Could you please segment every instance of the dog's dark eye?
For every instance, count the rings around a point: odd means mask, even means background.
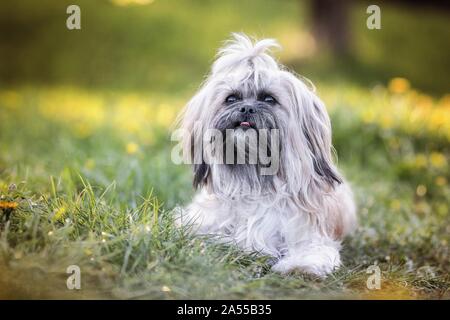
[[[268,103],[273,104],[277,103],[276,102],[276,99],[272,96],[268,94],[265,95],[264,94],[261,100]]]
[[[234,94],[232,94],[228,96],[225,100],[225,102],[230,104],[235,102],[238,101],[238,96]]]

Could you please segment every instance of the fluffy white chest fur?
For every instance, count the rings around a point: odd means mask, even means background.
[[[263,197],[259,199],[235,200],[221,199],[203,189],[195,196],[192,203],[180,212],[179,223],[192,225],[193,231],[199,234],[217,235],[219,240],[237,245],[246,251],[259,253],[277,258],[278,262],[271,268],[275,271],[285,273],[296,270],[323,277],[340,265],[340,238],[351,231],[355,224],[354,218],[355,210],[350,191],[346,185],[341,185],[337,191],[324,197],[323,213],[317,215],[303,211],[293,197],[288,196],[278,197]]]
[[[199,189],[191,204],[179,210],[178,223],[191,226],[194,232],[219,236],[222,241],[231,241],[245,250],[275,257],[277,261],[272,267],[274,271],[285,273],[296,270],[324,277],[340,265],[340,242],[356,225],[356,214],[351,190],[332,161],[331,125],[325,106],[306,83],[280,65],[266,52],[277,43],[270,39],[253,42],[246,36],[238,34],[221,49],[210,74],[200,89],[186,106],[179,119],[184,157],[194,166],[194,186]],[[226,149],[227,156],[234,154],[228,151],[228,147],[234,147],[241,142],[250,147],[242,152],[244,163],[218,161],[225,159],[218,154]],[[254,150],[265,150],[271,157],[270,162],[263,162],[259,156],[254,164],[250,162],[250,153]],[[247,139],[252,131],[257,142],[270,135],[270,143],[255,148]],[[192,151],[200,146],[205,147],[218,146],[213,153],[202,153],[199,159]],[[217,135],[205,139],[204,131],[213,130]],[[221,136],[225,132],[231,136]]]

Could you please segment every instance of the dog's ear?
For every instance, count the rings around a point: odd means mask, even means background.
[[[191,99],[180,113],[176,121],[176,126],[181,129],[186,133],[182,138],[183,154],[185,157],[186,163],[200,163],[195,161],[194,156],[194,146],[198,145],[202,143],[202,133],[203,131],[202,124],[206,122],[203,119],[205,115],[206,95],[203,86]]]
[[[207,184],[208,179],[210,174],[210,167],[209,165],[205,163],[200,163],[202,164],[195,164],[194,167],[194,172],[193,185],[195,189],[204,185]]]
[[[204,110],[208,104],[208,81],[201,86],[199,90],[191,99],[180,114],[176,122],[178,127],[182,129],[186,133],[182,138],[183,152],[185,163],[193,164],[194,177],[193,178],[193,185],[196,189],[206,184],[210,175],[210,166],[206,164],[203,158],[203,140],[204,124],[210,122],[204,118],[208,116],[208,113]]]
[[[332,138],[331,133],[331,124],[325,107],[318,97],[310,93],[313,95],[312,100],[310,105],[306,106],[304,114],[302,127],[304,136],[307,142],[309,148],[312,154],[312,159],[315,173],[325,180],[328,184],[332,186],[336,183],[342,183],[342,179],[336,169],[332,161],[331,151],[332,147],[331,142]]]
[[[300,159],[303,163],[302,167],[304,172],[310,172],[313,179],[317,181],[323,181],[331,186],[342,183],[342,179],[333,163],[332,156],[332,144],[331,125],[329,117],[325,107],[321,100],[315,94],[312,89],[308,88],[305,83],[289,72],[284,73],[287,80],[287,85],[290,90],[290,103],[292,116],[294,136],[293,140],[295,144],[294,149]]]

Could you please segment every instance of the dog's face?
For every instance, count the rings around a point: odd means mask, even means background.
[[[217,113],[213,116],[212,127],[221,131],[225,132],[226,129],[238,130],[259,129],[278,129],[279,127],[277,120],[279,116],[279,111],[277,110],[280,106],[278,101],[274,96],[276,95],[270,91],[270,88],[266,89],[262,89],[254,88],[253,80],[248,80],[248,83],[244,82],[234,88],[229,84],[230,89],[224,90],[219,99],[225,96],[217,107]]]
[[[228,160],[222,162],[227,170],[239,170],[243,168],[242,164],[266,167],[270,164],[261,160],[261,155],[275,156],[275,152],[280,153],[279,140],[274,146],[272,143],[274,131],[278,132],[287,113],[282,111],[275,88],[267,84],[263,86],[257,86],[251,68],[243,68],[242,76],[239,72],[229,74],[220,80],[215,89],[217,96],[214,100],[213,112],[210,127],[221,132],[222,139],[219,143],[223,146],[221,159]],[[270,79],[269,74],[264,79]],[[229,152],[232,152],[231,158]]]
[[[246,180],[249,187],[256,186],[259,192],[263,183],[274,183],[274,179],[291,192],[304,192],[312,183],[325,188],[341,181],[331,159],[331,128],[327,112],[323,104],[305,83],[279,65],[266,51],[277,44],[272,40],[264,40],[254,43],[244,35],[234,35],[234,39],[219,52],[219,56],[213,65],[211,73],[201,88],[188,104],[181,117],[181,128],[190,134],[184,137],[184,151],[192,155],[192,148],[205,143],[202,133],[209,129],[215,129],[223,134],[225,147],[246,139],[251,131],[260,139],[261,129],[269,134],[267,148],[271,153],[278,152],[279,165],[270,179],[259,177],[261,163],[240,165],[235,163],[212,166],[208,160],[194,165],[194,185],[218,184],[216,180],[228,179],[232,181],[218,181],[229,189],[229,184],[237,184]],[[278,140],[276,149],[272,144],[275,131]],[[206,143],[212,143],[215,139],[209,139]]]

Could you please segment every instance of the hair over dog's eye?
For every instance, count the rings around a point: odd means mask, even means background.
[[[238,99],[237,95],[233,94],[229,95],[225,100],[226,103],[233,103],[237,101],[238,101]]]

